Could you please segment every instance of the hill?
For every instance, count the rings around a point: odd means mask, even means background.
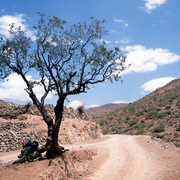
[[[106,112],[111,111],[120,107],[122,107],[128,104],[126,103],[117,103],[119,104],[113,103],[108,103],[110,104],[106,104],[102,106],[97,107],[89,108],[86,110],[87,114],[92,115],[90,116],[95,116],[104,114]]]
[[[94,117],[94,121],[98,122],[101,126],[104,134],[110,134],[114,133],[121,134],[147,134],[157,138],[161,138],[167,142],[173,142],[176,146],[180,146],[180,79],[176,79],[171,82],[166,85],[166,86],[159,88],[150,94],[139,100],[133,103],[129,104],[125,106],[109,112],[105,113],[102,115]]]

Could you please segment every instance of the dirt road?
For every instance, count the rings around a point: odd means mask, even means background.
[[[100,159],[99,157],[99,161],[103,161],[102,157],[103,158],[105,159],[103,163],[96,170],[92,176],[87,179],[91,180],[121,180],[119,179],[128,180],[137,180],[156,179],[153,177],[156,177],[156,172],[154,168],[153,160],[150,152],[147,151],[141,146],[137,143],[137,136],[112,135],[106,140],[100,143],[94,144],[102,153]]]
[[[80,145],[64,146],[70,149],[70,152],[88,149],[96,149],[97,155],[93,157],[92,161],[83,161],[86,162],[86,166],[81,166],[87,168],[81,171],[87,171],[88,169],[88,174],[81,175],[80,179],[89,180],[155,180],[162,179],[160,180],[180,179],[180,149],[173,146],[157,140],[153,140],[148,136],[140,136],[118,135],[109,135],[103,139],[93,143]],[[0,162],[4,163],[17,158],[17,152],[10,153],[0,153]],[[16,172],[11,167],[9,172],[13,173],[14,177],[17,177]],[[33,167],[29,167],[29,171],[25,165],[26,172],[28,173],[28,171],[32,172]],[[38,167],[42,166],[43,161],[41,162],[36,162]],[[4,176],[8,173],[7,169],[3,170]],[[19,169],[23,170],[21,165]],[[44,168],[48,168],[47,164]]]

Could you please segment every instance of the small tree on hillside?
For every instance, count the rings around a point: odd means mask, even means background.
[[[36,26],[34,26],[34,30],[36,39],[34,41],[25,34],[21,29],[21,27],[15,28],[14,23],[10,27],[10,37],[6,39],[1,37],[0,40],[0,77],[5,78],[12,73],[16,73],[21,76],[26,84],[27,88],[25,89],[29,96],[40,112],[48,128],[48,134],[47,143],[40,149],[47,152],[48,157],[54,157],[54,155],[62,151],[62,147],[58,143],[58,139],[59,129],[61,124],[64,102],[67,96],[86,92],[91,85],[104,82],[105,80],[116,81],[120,79],[119,73],[124,70],[124,65],[125,59],[120,52],[118,47],[113,50],[108,50],[104,42],[100,43],[101,36],[107,34],[103,26],[104,21],[102,21],[91,18],[91,22],[89,25],[85,23],[74,25],[65,30],[65,26],[66,22],[56,17],[47,17],[40,13],[40,18]],[[55,119],[52,118],[45,108],[45,100],[50,92],[57,94],[57,102],[54,109],[55,115]],[[38,99],[33,88],[38,85],[41,85],[44,90],[41,99]],[[29,79],[27,75],[33,72],[39,75],[40,81]]]

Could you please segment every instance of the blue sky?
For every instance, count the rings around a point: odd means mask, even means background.
[[[76,107],[82,103],[88,107],[99,106],[107,103],[118,102],[133,102],[148,94],[157,88],[162,86],[172,80],[180,77],[180,13],[179,9],[180,5],[180,0],[50,0],[33,0],[29,1],[25,0],[10,0],[6,1],[1,1],[0,12],[0,34],[7,37],[7,32],[8,24],[14,21],[17,25],[21,25],[23,29],[29,36],[33,38],[33,30],[32,26],[37,22],[38,18],[37,11],[41,12],[47,15],[54,15],[66,20],[68,24],[72,24],[80,22],[88,21],[92,16],[98,19],[106,19],[105,27],[109,31],[109,35],[103,38],[106,42],[108,47],[112,48],[116,46],[121,48],[122,52],[127,56],[127,64],[131,62],[131,67],[122,74],[123,83],[119,82],[112,83],[108,82],[96,85],[88,93],[67,97],[70,102],[66,101],[66,105]],[[0,80],[0,99],[21,104],[25,103],[29,100],[25,92],[23,91],[24,85],[20,78],[12,73],[8,80]],[[52,94],[48,96],[47,103],[55,104],[56,99]],[[37,87],[37,92],[40,96],[41,89]]]

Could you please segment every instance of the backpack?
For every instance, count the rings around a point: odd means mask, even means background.
[[[31,148],[30,151],[32,153],[38,148],[39,144],[37,141],[33,141],[30,145]]]
[[[38,148],[39,144],[37,141],[33,141],[31,145],[31,148],[35,150]]]

